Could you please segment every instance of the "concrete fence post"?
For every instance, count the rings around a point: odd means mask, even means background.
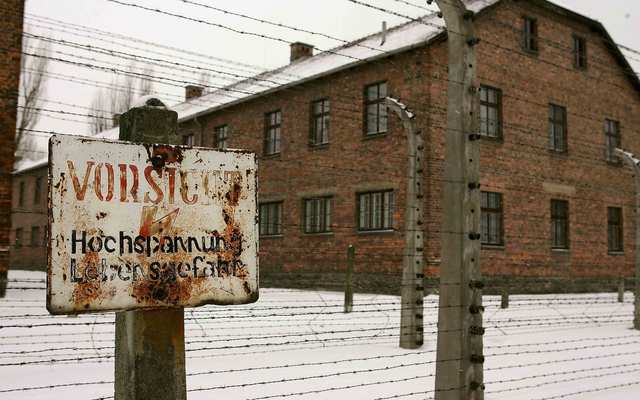
[[[636,208],[635,213],[636,217],[635,226],[635,240],[634,244],[635,260],[635,271],[634,294],[634,328],[640,331],[640,159],[637,158],[632,154],[616,147],[615,151],[622,159],[626,163],[631,167],[634,174],[635,184],[635,202]]]
[[[501,308],[503,309],[507,309],[509,306],[509,292],[508,288],[504,288],[501,293]]]
[[[353,296],[352,279],[354,263],[355,253],[355,248],[353,245],[349,245],[347,251],[347,263],[345,284],[344,297],[344,313],[350,313],[353,308]]]
[[[618,302],[622,303],[623,302],[624,302],[625,282],[624,278],[622,277],[620,277],[618,283]]]
[[[126,311],[116,313],[115,374],[115,400],[186,400],[186,384],[184,326],[184,308],[158,310]],[[145,105],[133,108],[121,116],[119,139],[135,142],[148,143],[177,144],[177,113],[167,110],[161,102],[150,97],[141,99]]]
[[[403,269],[401,283],[401,292],[400,347],[410,349],[419,348],[423,343],[423,299],[424,295],[423,272],[424,227],[422,202],[423,196],[422,180],[423,174],[423,145],[420,132],[415,128],[415,115],[407,109],[406,105],[395,99],[387,97],[386,102],[388,108],[398,115],[403,124],[404,130],[407,136],[408,158],[406,199],[404,225],[405,233],[405,245],[403,253]]]
[[[435,400],[484,400],[483,365],[483,338],[484,334],[482,296],[483,283],[480,272],[480,180],[479,165],[480,161],[479,140],[479,86],[476,79],[477,71],[475,47],[480,41],[475,35],[473,21],[474,15],[461,0],[436,0],[446,23],[448,50],[448,80],[447,127],[445,141],[443,222],[441,231],[442,249],[441,255],[435,390]]]

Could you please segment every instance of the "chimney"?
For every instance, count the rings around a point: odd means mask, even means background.
[[[203,95],[204,89],[203,87],[194,85],[187,85],[185,88],[185,101],[188,101],[192,99],[200,97]]]
[[[313,56],[313,50],[315,46],[300,42],[295,42],[290,45],[290,62],[292,62],[303,59]]]

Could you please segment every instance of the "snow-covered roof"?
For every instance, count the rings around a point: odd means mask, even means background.
[[[23,159],[19,161],[14,164],[14,174],[19,173],[25,172],[30,170],[39,168],[47,165],[47,155],[46,157],[34,160],[30,159]]]
[[[177,105],[172,108],[178,113],[179,121],[187,120],[210,112],[296,85],[351,67],[413,48],[427,43],[445,31],[445,24],[443,19],[433,13],[423,17],[418,21],[410,21],[387,30],[384,43],[381,44],[382,31],[333,49],[322,52],[312,57],[293,62],[285,66],[236,83],[208,94]],[[468,9],[477,13],[501,0],[465,0]]]

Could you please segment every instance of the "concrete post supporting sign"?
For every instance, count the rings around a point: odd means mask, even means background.
[[[636,195],[636,220],[635,243],[634,252],[635,250],[635,277],[634,300],[634,328],[640,331],[640,159],[636,158],[633,154],[620,149],[615,149],[616,153],[621,157],[624,162],[631,166],[634,174]]]
[[[174,145],[177,141],[177,114],[152,97],[147,97],[122,116],[119,141],[68,135],[53,135],[49,141],[49,197],[48,228],[47,311],[56,315],[116,311],[115,396],[116,400],[186,400],[184,317],[183,307],[196,307],[207,304],[227,305],[252,303],[258,299],[258,279],[257,166],[254,152],[239,149],[218,150]]]
[[[173,309],[124,311],[116,313],[115,386],[115,400],[186,400],[186,384],[184,326],[184,308]],[[152,98],[142,98],[140,107],[134,107],[121,116],[119,139],[134,142],[172,144],[177,144],[177,113],[166,109],[160,101]],[[163,160],[151,160],[154,164]]]
[[[440,289],[436,367],[435,398],[439,400],[484,400],[483,367],[483,339],[484,329],[482,325],[482,282],[480,274],[480,233],[479,134],[478,117],[479,107],[475,47],[479,41],[474,34],[473,15],[461,0],[436,0],[446,22],[448,49],[448,106],[444,175],[444,212],[442,234],[442,258],[440,270]]]
[[[398,115],[402,122],[407,136],[408,154],[407,186],[405,214],[405,247],[403,253],[403,268],[401,284],[401,308],[400,347],[410,349],[419,348],[423,343],[423,298],[424,294],[423,281],[423,249],[424,245],[422,201],[423,196],[422,181],[423,172],[422,161],[423,157],[422,152],[424,148],[420,132],[415,129],[414,122],[415,115],[403,104],[394,98],[387,97],[386,101],[387,107]]]
[[[353,291],[352,282],[353,272],[355,253],[355,248],[353,245],[349,245],[347,251],[347,264],[345,284],[344,299],[344,313],[348,313],[352,312],[353,306]]]

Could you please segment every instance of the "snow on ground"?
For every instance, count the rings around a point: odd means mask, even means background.
[[[367,399],[390,398],[419,399],[433,398],[435,363],[437,296],[425,297],[425,344],[419,350],[403,350],[398,347],[399,297],[355,294],[353,314],[342,314],[343,294],[338,292],[262,289],[259,301],[253,305],[228,307],[209,306],[185,310],[189,399],[273,399],[291,397],[302,399]],[[498,297],[485,296],[485,355],[486,398],[493,400],[594,399],[640,399],[640,332],[632,329],[632,296],[628,292],[624,303],[617,303],[615,293],[526,296],[512,296],[510,309],[500,309]],[[114,313],[83,315],[75,317],[49,316],[45,310],[44,273],[10,270],[8,295],[0,301],[0,399],[96,399],[113,395],[113,375]],[[35,390],[39,386],[55,386]]]

